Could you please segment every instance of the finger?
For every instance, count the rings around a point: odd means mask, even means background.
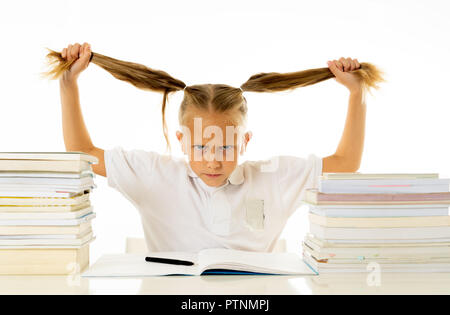
[[[67,53],[67,48],[64,48],[61,53],[62,58],[65,59],[66,59]]]
[[[330,70],[336,77],[340,75],[342,72],[337,66],[335,61],[336,60],[327,62],[328,66]]]
[[[84,60],[89,60],[91,55],[91,52],[90,47],[88,43],[84,43],[82,49],[83,47],[83,52],[81,56],[79,57],[82,58]]]
[[[86,53],[87,55],[87,49],[88,45],[85,41],[85,44],[84,42],[81,48],[81,51],[80,56],[85,57]]]
[[[342,57],[338,60],[343,64],[344,70],[345,71],[349,71],[350,67],[350,66],[347,59],[346,59]]]
[[[81,47],[79,43],[75,43],[72,47],[71,54],[73,59],[75,60],[79,58],[80,47]]]
[[[336,66],[339,70],[344,71],[344,69],[343,65],[340,61],[336,60],[333,60],[333,61],[336,65]]]
[[[77,53],[77,57],[79,58],[81,54],[82,50],[81,47],[82,49],[82,45],[78,43],[76,43],[75,46],[76,46],[78,50]]]
[[[354,59],[356,65],[356,69],[359,69],[361,66],[357,59]]]
[[[78,50],[76,46],[76,44],[75,44],[71,46],[69,54],[70,54],[71,61],[72,60],[76,60],[78,56],[77,57],[78,53]]]
[[[90,62],[91,61],[92,51],[91,46],[89,43],[87,47],[87,51],[89,58]]]
[[[80,44],[76,43],[74,45],[73,43],[72,49],[70,51],[70,55],[72,58],[72,60],[77,60],[78,58],[78,56],[80,48]]]
[[[356,66],[355,62],[350,58],[347,58],[347,62],[349,63],[349,71],[351,71],[355,70]]]
[[[72,60],[71,52],[72,48],[72,46],[70,43],[67,48],[67,60],[70,61]]]

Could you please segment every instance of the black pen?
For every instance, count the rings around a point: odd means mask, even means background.
[[[180,260],[164,258],[156,257],[147,257],[144,259],[148,262],[152,262],[168,264],[179,265],[191,266],[195,264],[194,263],[190,261]]]

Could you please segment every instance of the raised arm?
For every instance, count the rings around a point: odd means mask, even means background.
[[[323,163],[322,172],[355,172],[359,169],[362,157],[364,144],[366,111],[365,94],[366,92],[358,78],[349,72],[359,68],[360,65],[357,59],[346,58],[348,59],[341,58],[338,60],[334,60],[328,63],[330,71],[335,75],[336,81],[347,87],[350,93],[347,115],[344,130],[336,152],[332,155],[323,158]]]
[[[63,58],[70,60],[76,60],[71,66],[71,68],[64,73],[59,80],[62,109],[62,116],[64,143],[67,151],[80,151],[97,157],[100,163],[91,165],[95,174],[106,176],[106,172],[104,162],[104,150],[93,145],[90,136],[83,119],[79,97],[78,84],[77,82],[79,74],[88,66],[91,53],[89,44],[85,43],[82,46],[78,43],[70,45],[61,52]]]

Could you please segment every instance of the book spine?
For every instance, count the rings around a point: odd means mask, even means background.
[[[331,239],[344,240],[385,240],[389,239],[396,240],[423,239],[446,238],[450,238],[450,227],[431,227],[423,228],[419,227],[403,228],[333,228],[323,227],[310,222],[310,229],[311,233],[325,240]]]
[[[412,174],[404,173],[376,173],[372,174],[364,173],[366,174],[356,173],[324,173],[320,177],[320,179],[327,180],[358,180],[365,179],[363,180],[396,179],[394,180],[403,179],[438,179],[440,174],[436,173],[410,173]]]
[[[319,201],[446,201],[450,200],[450,192],[430,193],[415,193],[411,194],[407,193],[399,194],[370,194],[362,193],[364,194],[341,193],[327,193],[317,192],[315,198]]]
[[[358,194],[367,193],[378,194],[383,193],[387,194],[414,193],[438,193],[449,192],[449,185],[431,185],[417,186],[395,185],[373,185],[371,186],[338,187],[334,187],[320,188],[319,186],[319,191],[323,193],[349,193]]]
[[[409,186],[407,187],[416,186],[441,185],[450,185],[450,179],[352,179],[334,180],[320,179],[319,177],[319,185],[326,187],[355,187],[382,186]]]
[[[44,197],[40,196],[26,197],[12,197],[0,196],[0,206],[31,206],[29,205],[38,206],[65,206],[76,205],[85,202],[89,200],[89,191],[88,193],[78,194],[70,197]]]

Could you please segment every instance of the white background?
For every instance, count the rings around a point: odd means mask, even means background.
[[[360,172],[438,172],[444,178],[450,176],[450,150],[447,137],[450,133],[448,88],[450,68],[448,1],[243,1],[21,1],[0,3],[1,48],[0,53],[0,151],[64,151],[58,81],[41,80],[39,73],[45,70],[46,47],[60,51],[69,44],[89,42],[93,51],[119,59],[141,63],[155,69],[163,70],[188,84],[223,83],[238,87],[252,75],[261,72],[290,72],[326,66],[326,60],[348,57],[375,64],[385,71],[386,82],[368,98],[365,148]],[[249,109],[249,126],[254,135],[244,159],[254,160],[282,154],[306,157],[310,152],[322,157],[333,154],[341,137],[347,110],[348,94],[345,88],[332,79],[313,86],[282,93],[246,93]],[[161,126],[161,94],[142,91],[127,83],[118,80],[92,63],[79,79],[81,102],[84,118],[94,144],[104,150],[120,145],[127,149],[136,148],[164,152],[165,144]],[[103,253],[124,252],[126,236],[142,236],[140,218],[130,202],[107,185],[105,177],[97,176],[92,201],[98,216],[93,225],[98,239],[92,244],[91,259],[95,260]],[[306,208],[302,207],[291,219],[283,236],[288,239],[288,249],[296,252],[307,229]],[[181,154],[174,134],[178,127],[177,111],[183,93],[177,92],[170,98],[167,116],[174,155]]]

